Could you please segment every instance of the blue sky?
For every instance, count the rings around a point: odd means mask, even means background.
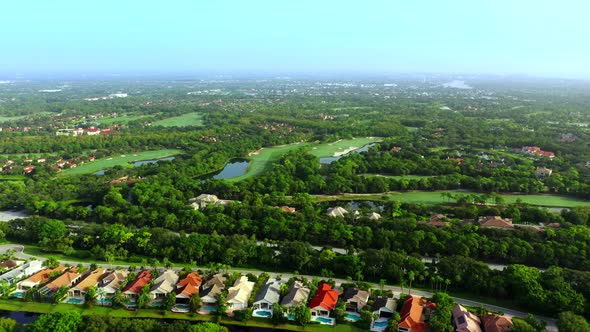
[[[548,0],[350,0],[273,0],[157,1],[116,0],[87,1],[79,0],[19,0],[0,3],[0,72],[5,74],[32,73],[167,73],[199,72],[241,73],[389,73],[426,72],[449,73],[523,74],[542,76],[590,78],[590,0]]]

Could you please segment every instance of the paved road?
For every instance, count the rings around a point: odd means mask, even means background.
[[[482,306],[493,311],[498,311],[503,312],[508,316],[525,317],[528,313],[484,303],[456,297],[452,297],[456,302],[465,305],[476,307]],[[3,253],[10,249],[14,249],[16,252],[15,257],[22,259],[29,259],[36,258],[43,261],[46,259],[42,257],[35,257],[24,253],[24,246],[16,244],[7,244],[3,245],[0,245],[0,253]],[[557,332],[556,319],[537,315],[535,315],[536,318],[547,322],[547,330],[550,332]],[[231,272],[237,272],[245,274],[251,273],[258,276],[263,271],[233,268],[226,271]],[[408,289],[387,285],[383,289],[390,290],[399,297],[399,294],[403,292],[408,293]],[[412,290],[410,294],[426,297],[432,297],[434,293],[416,290]],[[289,273],[269,273],[274,276],[281,275],[283,279],[288,279],[296,275]],[[72,261],[60,261],[61,263],[73,265],[78,265],[80,262]],[[348,283],[350,281],[334,278],[336,284]],[[112,264],[97,264],[98,266],[106,268],[112,268]],[[310,280],[317,276],[306,275],[302,275]],[[122,265],[116,265],[127,269],[130,266]],[[374,288],[379,288],[380,286],[376,284],[372,284]],[[201,267],[201,269],[206,270],[206,267]]]

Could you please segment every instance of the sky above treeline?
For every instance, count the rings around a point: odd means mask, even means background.
[[[0,73],[5,75],[56,74],[152,74],[204,72],[213,73],[303,74],[326,73],[427,73],[512,75],[517,74],[551,77],[590,78],[590,0],[362,0],[172,0],[164,1],[111,0],[91,1],[69,0],[20,0],[3,2],[0,6]]]

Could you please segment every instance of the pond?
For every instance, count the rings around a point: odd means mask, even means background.
[[[320,163],[323,164],[330,164],[335,161],[338,160],[343,157],[351,154],[352,153],[359,153],[368,151],[370,147],[374,146],[377,143],[372,143],[365,145],[362,147],[351,151],[345,154],[338,156],[324,157],[320,158]]]
[[[243,159],[236,159],[226,165],[223,170],[206,176],[206,178],[221,179],[227,179],[236,177],[245,174],[249,165],[250,161]]]
[[[16,320],[20,325],[30,323],[36,320],[40,315],[41,314],[35,313],[12,311],[0,310],[0,317],[9,318]]]
[[[175,159],[175,157],[166,157],[164,158],[148,160],[145,160],[133,162],[133,165],[136,166],[140,166],[148,164],[152,164],[156,163],[160,161],[170,161]]]
[[[28,216],[25,211],[12,211],[8,210],[10,211],[0,211],[0,222],[5,222],[10,221],[15,219],[24,218],[28,217]]]

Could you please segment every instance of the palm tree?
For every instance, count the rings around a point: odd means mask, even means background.
[[[411,294],[412,281],[413,282],[415,278],[415,273],[412,271],[411,270],[408,274],[409,286],[409,294]]]
[[[450,279],[446,279],[444,280],[445,286],[445,294],[447,291],[448,287],[451,283],[451,280]]]

